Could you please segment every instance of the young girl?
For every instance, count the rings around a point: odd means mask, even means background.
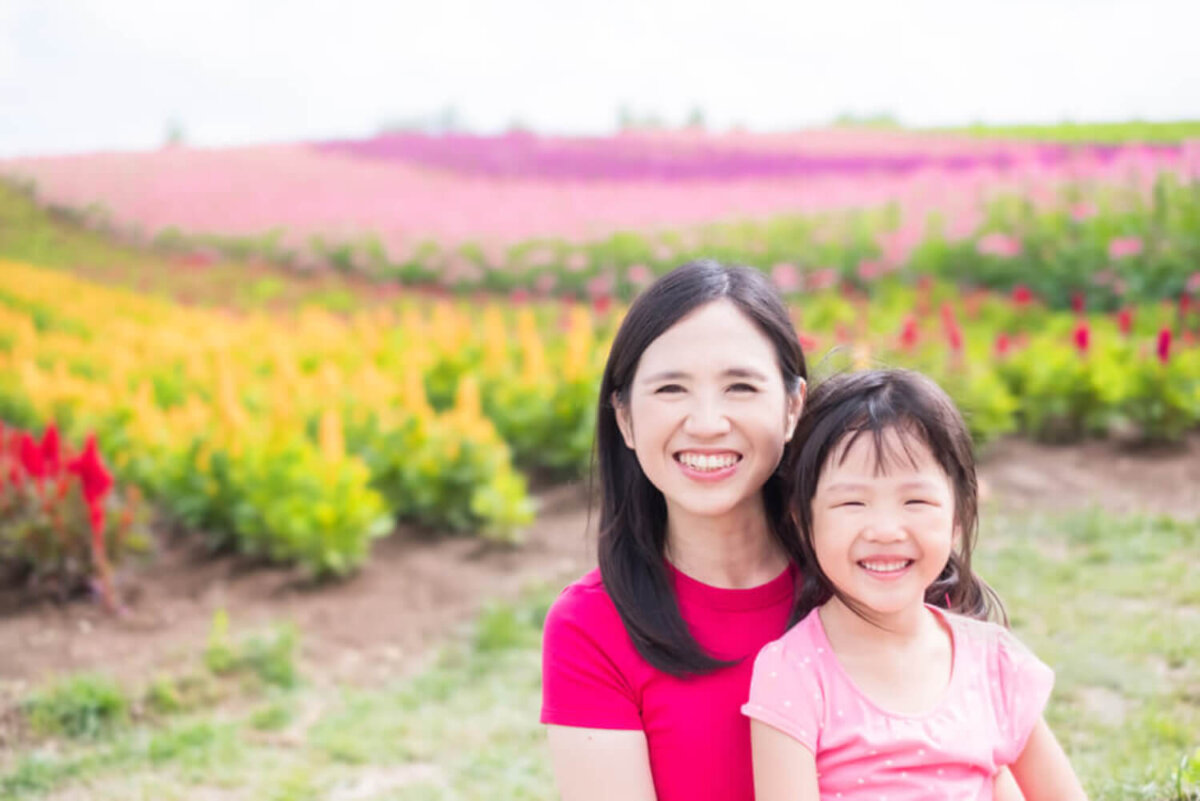
[[[750,716],[756,801],[957,799],[992,799],[996,774],[1007,765],[1027,801],[1083,799],[1084,792],[1042,715],[1054,674],[1002,626],[976,619],[989,610],[1003,615],[995,596],[971,571],[970,555],[977,524],[977,487],[970,439],[960,413],[932,380],[911,371],[880,370],[838,375],[813,391],[794,437],[799,445],[791,461],[792,503],[805,564],[799,623],[757,656],[745,715]]]

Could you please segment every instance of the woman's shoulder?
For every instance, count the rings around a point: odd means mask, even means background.
[[[552,603],[547,612],[545,627],[548,634],[570,632],[585,635],[588,640],[605,641],[628,639],[616,607],[604,586],[599,569],[592,570],[566,586]]]
[[[570,620],[593,619],[617,613],[615,607],[603,584],[599,569],[595,568],[564,587],[560,593],[552,603],[547,614],[547,619],[566,619]]]

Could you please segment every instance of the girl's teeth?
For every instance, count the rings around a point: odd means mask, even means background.
[[[894,572],[903,569],[909,565],[909,560],[903,560],[901,561],[875,562],[861,562],[863,567],[874,572]]]
[[[679,461],[693,469],[704,471],[713,471],[729,467],[736,463],[739,457],[732,455],[711,455],[689,454],[680,454]]]

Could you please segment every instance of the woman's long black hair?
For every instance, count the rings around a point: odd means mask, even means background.
[[[697,260],[683,265],[658,279],[635,300],[615,336],[602,378],[597,417],[596,450],[601,489],[601,509],[598,540],[599,564],[602,580],[638,652],[654,667],[676,676],[703,673],[731,664],[712,657],[695,641],[681,615],[666,562],[667,507],[664,496],[645,475],[634,451],[626,447],[618,426],[614,401],[626,406],[630,387],[642,354],[653,341],[692,311],[717,300],[729,300],[770,339],[776,350],[784,389],[796,393],[806,375],[805,359],[785,305],[763,272],[747,267],[725,265],[712,260]],[[768,527],[792,560],[800,560],[799,542],[786,502],[787,487],[776,471],[762,488]]]
[[[996,617],[1008,623],[1000,599],[988,585],[971,570],[971,556],[978,529],[978,487],[971,439],[967,426],[952,399],[931,379],[913,370],[881,369],[839,374],[825,380],[810,392],[793,438],[797,445],[789,454],[786,471],[792,486],[790,500],[802,553],[798,561],[805,568],[794,614],[801,617],[836,596],[859,615],[870,618],[853,600],[840,592],[823,572],[814,554],[812,502],[824,467],[830,458],[844,458],[848,448],[860,435],[872,438],[878,469],[883,469],[887,458],[911,457],[910,443],[914,440],[924,443],[949,478],[955,497],[955,517],[959,535],[941,575],[926,589],[925,602],[968,616],[983,619]],[[903,454],[886,453],[884,435],[891,429],[900,435]]]

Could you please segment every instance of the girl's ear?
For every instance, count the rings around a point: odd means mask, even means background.
[[[611,403],[615,413],[617,424],[626,445],[630,450],[635,450],[632,422],[629,412],[628,405],[622,402],[617,392],[613,392],[611,399]]]
[[[806,399],[807,382],[801,377],[797,391],[789,394],[787,398],[786,429],[785,441],[790,442],[792,438]]]

